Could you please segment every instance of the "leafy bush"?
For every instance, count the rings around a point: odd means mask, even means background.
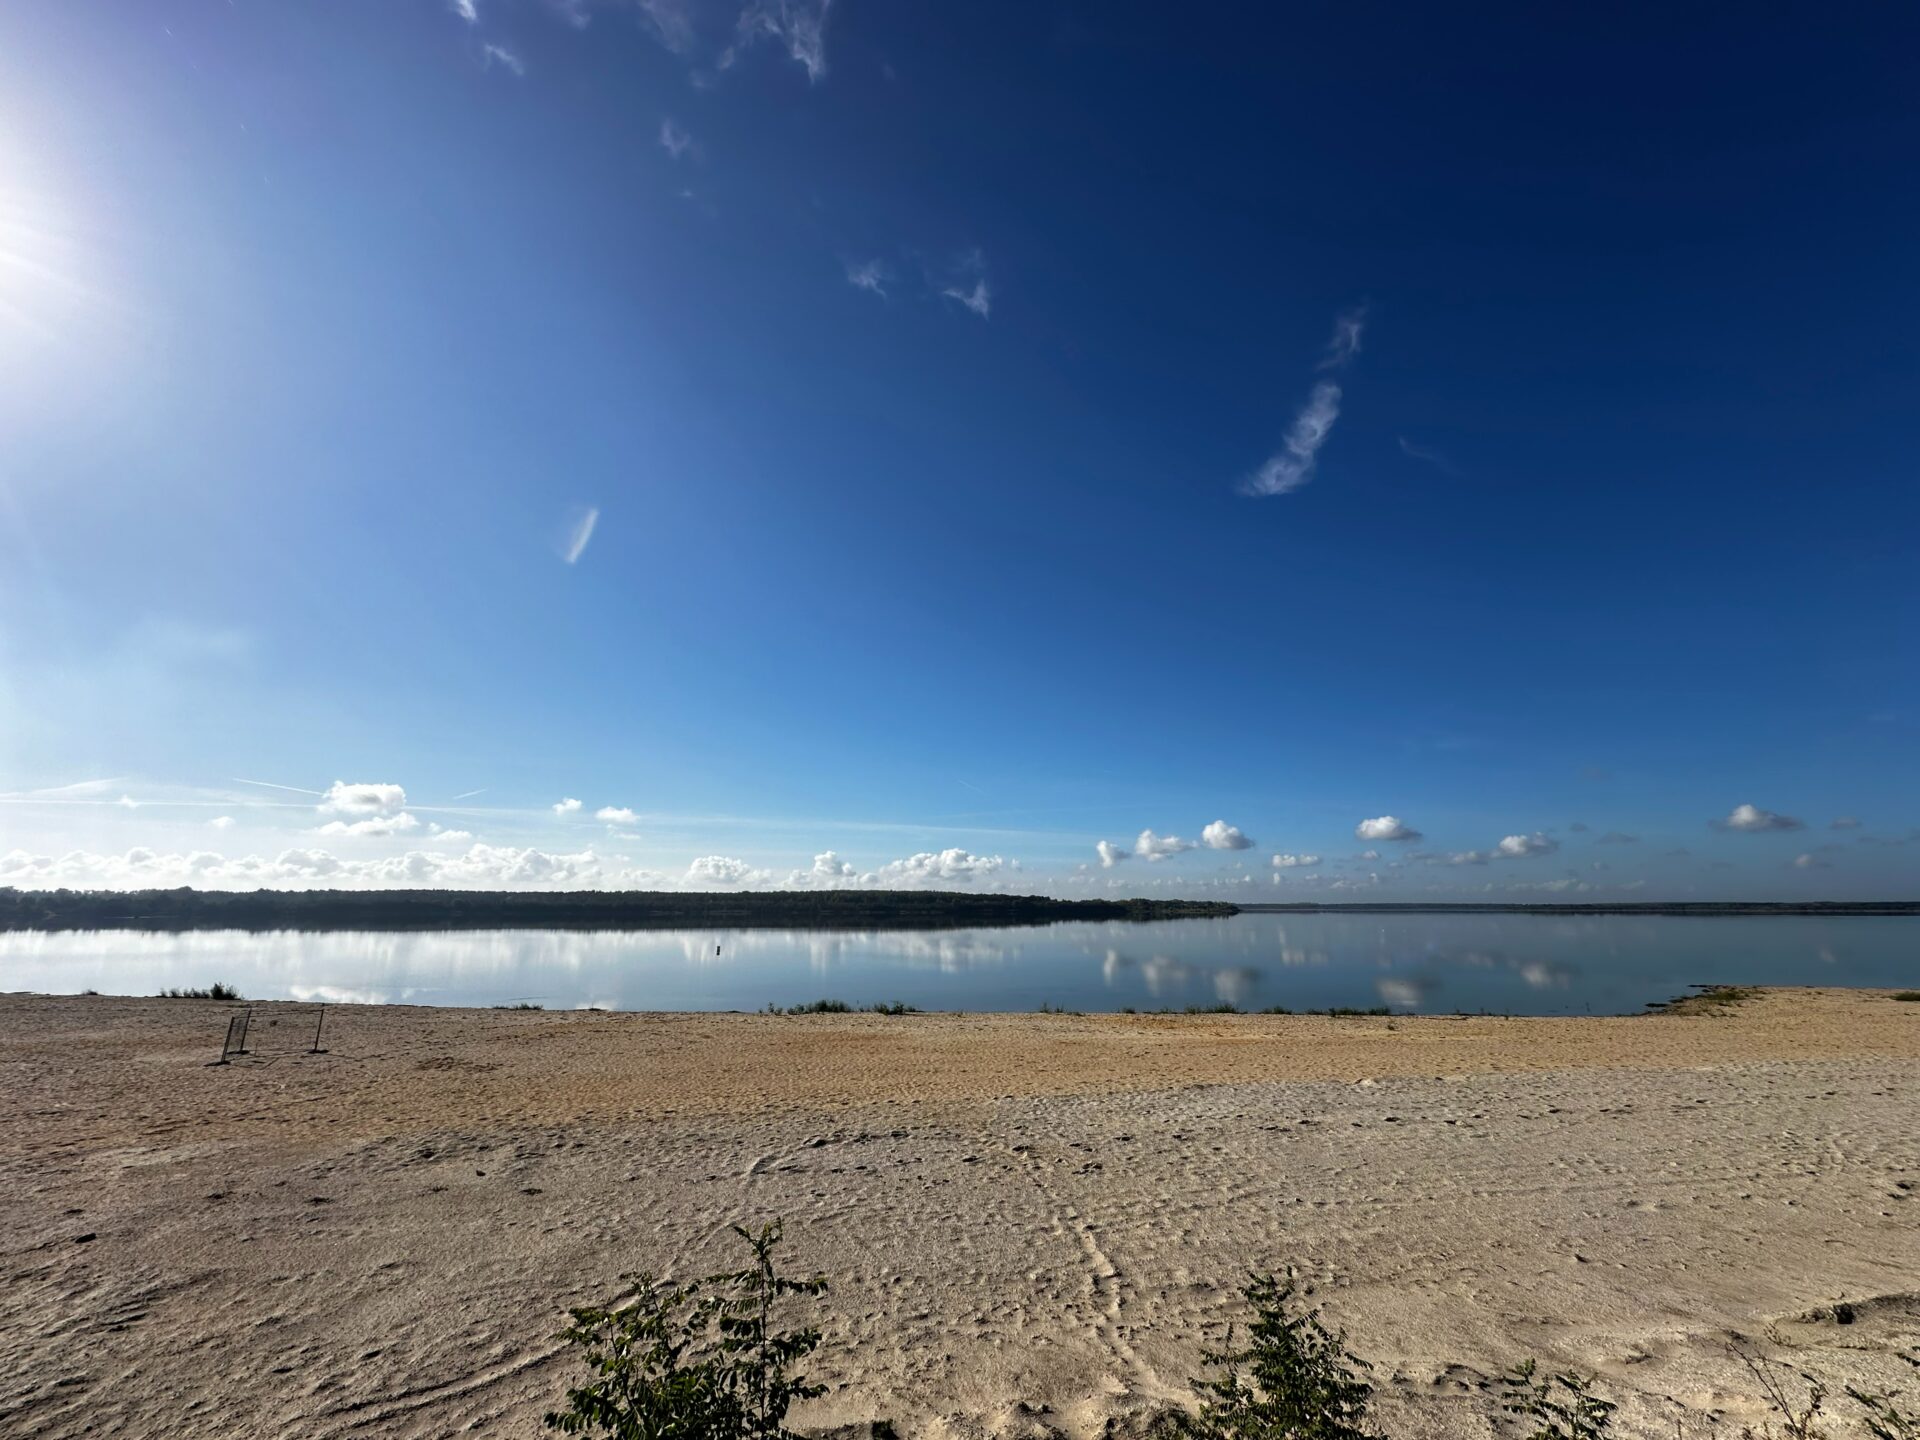
[[[239,1001],[244,998],[236,988],[220,982],[214,982],[211,986],[203,988],[168,988],[159,993],[161,998],[207,999],[225,1001]]]
[[[752,1263],[741,1269],[670,1287],[649,1274],[630,1276],[636,1297],[616,1309],[575,1308],[562,1338],[580,1349],[593,1378],[568,1392],[566,1409],[545,1416],[547,1427],[564,1433],[608,1435],[625,1440],[795,1440],[784,1424],[791,1403],[823,1394],[826,1387],[808,1383],[796,1367],[821,1343],[819,1328],[783,1329],[774,1324],[776,1305],[785,1297],[825,1293],[824,1277],[798,1280],[778,1274],[773,1258],[783,1230],[777,1222],[755,1231],[732,1227],[752,1250]]]
[[[1235,1349],[1235,1329],[1229,1326],[1223,1350],[1202,1350],[1203,1363],[1225,1371],[1216,1377],[1192,1382],[1202,1402],[1200,1414],[1182,1419],[1180,1429],[1198,1440],[1377,1440],[1364,1428],[1372,1387],[1358,1374],[1371,1368],[1346,1349],[1344,1333],[1330,1333],[1319,1320],[1317,1308],[1301,1306],[1291,1273],[1286,1280],[1253,1272],[1241,1292],[1254,1312],[1246,1348]]]
[[[1905,1002],[1920,1002],[1920,990],[1907,990],[1895,992],[1891,998],[1896,1001]]]
[[[1502,1408],[1510,1413],[1525,1416],[1537,1423],[1526,1440],[1600,1440],[1606,1433],[1615,1405],[1592,1394],[1593,1379],[1565,1373],[1536,1378],[1536,1361],[1529,1359],[1505,1375]]]
[[[822,999],[785,1008],[771,1003],[766,1008],[765,1014],[785,1016],[812,1014],[840,1014],[853,1013],[853,1007],[844,1001],[833,999]]]

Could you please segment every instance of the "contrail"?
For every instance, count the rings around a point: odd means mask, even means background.
[[[480,795],[485,793],[485,787],[469,791],[451,798],[455,801],[462,800]]]
[[[246,779],[236,777],[231,783],[238,783],[264,787],[304,794],[324,797],[327,792],[316,791],[299,787],[292,787],[270,782]]]

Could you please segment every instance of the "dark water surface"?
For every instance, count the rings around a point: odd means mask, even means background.
[[[555,1009],[598,1004],[616,1009],[747,1010],[833,997],[857,1005],[900,1001],[926,1010],[1021,1011],[1048,1005],[1091,1012],[1232,1004],[1248,1009],[1388,1006],[1399,1012],[1626,1013],[1700,983],[1920,986],[1920,918],[1791,916],[1712,918],[1626,916],[1246,914],[1223,919],[936,931],[821,932],[776,930],[364,932],[19,932],[0,934],[0,990],[139,994],[224,980],[250,998],[467,1005],[533,1002]]]

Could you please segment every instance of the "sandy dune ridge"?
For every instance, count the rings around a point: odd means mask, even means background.
[[[258,1005],[249,1058],[212,1068],[229,1005],[103,997],[0,997],[0,1435],[535,1435],[571,1371],[553,1338],[566,1304],[609,1299],[631,1268],[689,1274],[729,1261],[725,1225],[784,1216],[792,1264],[829,1275],[821,1369],[835,1389],[796,1419],[813,1429],[891,1419],[903,1433],[961,1437],[1131,1434],[1184,1397],[1207,1329],[1231,1317],[1245,1266],[1295,1266],[1375,1368],[1383,1429],[1395,1436],[1507,1434],[1489,1378],[1522,1356],[1599,1372],[1627,1434],[1728,1433],[1760,1417],[1753,1384],[1725,1349],[1736,1333],[1835,1380],[1919,1390],[1920,1250],[1920,1008],[1875,992],[1779,989],[1718,1014],[1594,1019],[1026,1016],[674,1016],[345,1006],[328,1014],[327,1055],[309,1056],[311,1006]]]

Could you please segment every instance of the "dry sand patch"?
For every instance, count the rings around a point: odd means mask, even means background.
[[[1859,991],[1776,991],[1717,1015],[1543,1020],[1101,1016],[645,1016],[344,1007],[329,1021],[328,1055],[308,1057],[299,1006],[258,1008],[253,1058],[209,1069],[226,1006],[102,997],[0,998],[0,1202],[9,1279],[0,1302],[0,1434],[395,1435],[536,1434],[567,1373],[552,1339],[564,1304],[607,1299],[623,1269],[699,1270],[728,1258],[717,1235],[728,1221],[786,1217],[795,1264],[828,1272],[826,1368],[837,1389],[803,1418],[820,1426],[890,1417],[907,1433],[989,1435],[1136,1429],[1184,1393],[1204,1328],[1229,1316],[1243,1266],[1296,1264],[1377,1368],[1391,1434],[1489,1434],[1489,1376],[1522,1355],[1601,1371],[1629,1429],[1663,1435],[1751,1417],[1752,1389],[1723,1351],[1727,1333],[1765,1330],[1836,1375],[1916,1387],[1896,1353],[1920,1344],[1920,1222],[1910,1200],[1920,1176],[1920,1008]],[[1832,1323],[1834,1301],[1853,1302],[1854,1324]]]

